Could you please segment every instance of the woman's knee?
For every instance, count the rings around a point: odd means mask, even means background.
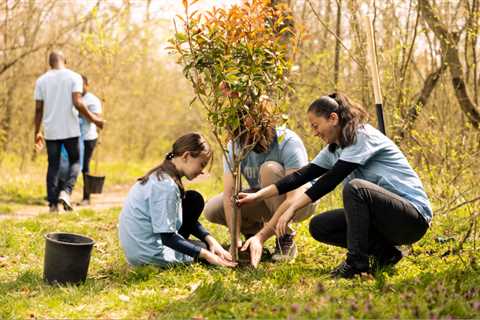
[[[344,199],[353,196],[358,196],[362,189],[366,189],[371,183],[365,180],[356,178],[351,180],[346,183],[345,183],[342,194]]]
[[[220,194],[211,199],[206,203],[204,213],[205,218],[210,222],[220,224],[223,222],[222,215],[224,215],[223,206],[223,194]]]
[[[285,170],[283,166],[279,163],[275,161],[267,161],[261,165],[259,170],[259,174],[261,187],[264,187],[276,182],[285,176]]]
[[[329,231],[325,228],[325,222],[322,216],[322,214],[319,214],[311,219],[309,223],[309,231],[312,237],[316,240],[320,242],[326,242],[325,240],[327,239]]]

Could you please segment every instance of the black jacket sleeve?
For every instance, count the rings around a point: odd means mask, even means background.
[[[201,223],[197,221],[195,225],[193,226],[191,234],[197,238],[202,241],[205,241],[206,236],[209,235],[209,232],[205,229]]]
[[[279,180],[275,184],[280,195],[289,192],[320,176],[327,172],[328,170],[322,167],[316,165],[312,163],[310,163],[291,174]]]
[[[177,233],[160,233],[161,239],[163,244],[169,247],[174,250],[195,258],[199,256],[201,248],[193,244],[185,239]]]
[[[359,164],[345,161],[341,160],[338,160],[333,167],[319,178],[312,187],[305,192],[308,197],[314,202],[330,192],[340,183],[352,172],[359,167]]]

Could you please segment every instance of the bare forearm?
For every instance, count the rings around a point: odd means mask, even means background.
[[[40,131],[42,116],[42,114],[37,111],[36,110],[34,123],[35,125],[35,130],[34,132],[36,136]]]
[[[35,104],[35,116],[34,120],[35,130],[35,137],[40,131],[41,124],[43,113],[43,101],[41,101],[37,100]]]
[[[276,184],[272,184],[256,192],[258,201],[259,200],[264,200],[272,197],[278,195],[278,191],[276,186],[274,185]]]
[[[303,193],[304,189],[300,188],[287,194],[287,198],[278,208],[272,217],[269,221],[259,233],[263,241],[265,241],[269,238],[275,234],[274,230],[281,216],[289,209],[295,212],[303,208],[311,203],[311,199]]]
[[[98,117],[94,114],[88,110],[88,109],[83,102],[79,101],[75,104],[76,109],[80,112],[79,113],[86,117],[88,121],[93,122],[97,121],[98,119]]]
[[[264,227],[257,234],[261,239],[263,243],[275,234],[275,228],[277,223],[279,219],[282,215],[288,208],[291,204],[286,200],[279,206],[272,217],[268,222],[264,224]]]

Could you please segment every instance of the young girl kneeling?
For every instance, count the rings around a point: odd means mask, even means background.
[[[212,158],[212,152],[207,142],[199,133],[188,133],[177,140],[172,147],[172,151],[168,153],[163,163],[151,170],[136,182],[129,192],[120,216],[119,227],[119,236],[121,245],[125,253],[128,263],[135,266],[149,264],[164,266],[177,263],[189,263],[200,258],[212,264],[231,267],[235,266],[230,255],[205,229],[198,221],[204,206],[203,197],[196,191],[185,191],[181,180],[184,176],[191,180],[198,176]],[[189,235],[195,236],[206,244],[207,249],[188,240]]]

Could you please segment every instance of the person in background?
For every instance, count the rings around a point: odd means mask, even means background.
[[[34,92],[35,106],[35,119],[34,140],[36,148],[40,149],[43,145],[45,139],[48,156],[48,166],[46,183],[47,187],[47,196],[50,212],[58,212],[58,204],[62,203],[65,210],[69,211],[73,209],[70,199],[71,193],[76,182],[80,167],[79,150],[79,142],[80,130],[78,113],[80,113],[100,128],[103,128],[104,121],[99,117],[88,110],[81,98],[83,90],[83,82],[81,76],[66,67],[66,60],[62,52],[54,51],[49,54],[49,64],[51,69],[37,79]],[[69,161],[68,178],[61,191],[58,187],[61,148],[62,144],[67,152]],[[43,122],[44,136],[40,131]]]
[[[95,148],[97,144],[98,133],[95,123],[90,121],[84,115],[80,115],[80,127],[81,137],[80,135],[81,150],[80,154],[84,156],[81,159],[81,168],[83,179],[83,196],[82,201],[78,204],[82,205],[86,205],[90,204],[90,195],[86,187],[86,174],[90,174],[90,162]],[[90,112],[99,117],[102,112],[102,106],[99,98],[89,91],[89,83],[88,78],[84,75],[82,75],[83,83],[83,89],[82,98],[83,102],[87,107]]]

